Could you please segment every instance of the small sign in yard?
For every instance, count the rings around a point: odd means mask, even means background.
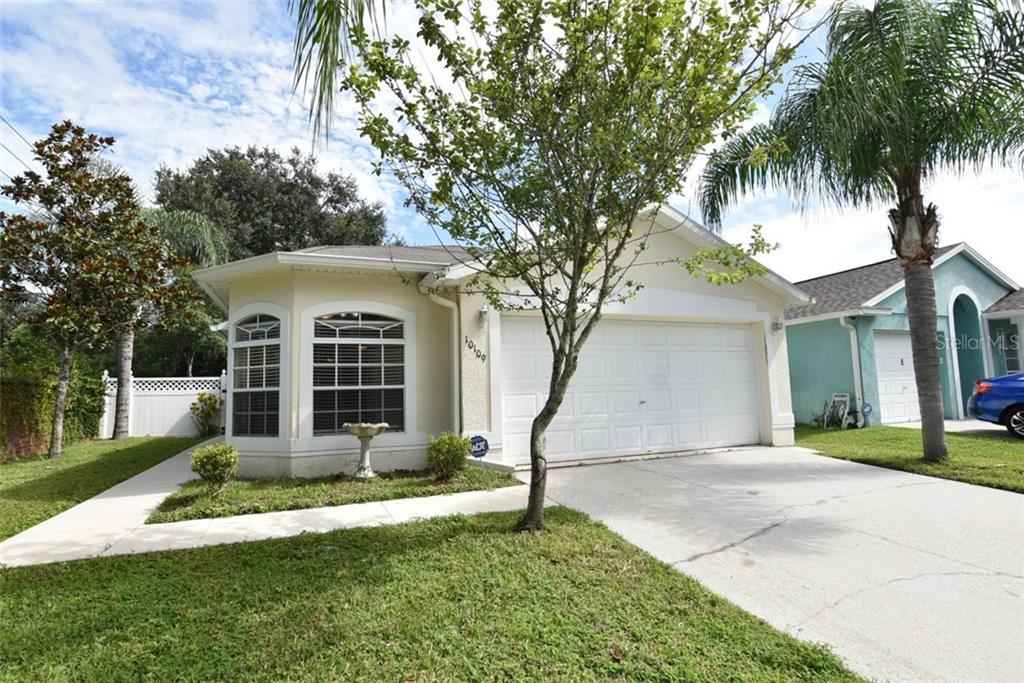
[[[475,458],[482,458],[489,452],[489,442],[482,436],[476,435],[471,437],[470,441],[471,445],[471,455]]]

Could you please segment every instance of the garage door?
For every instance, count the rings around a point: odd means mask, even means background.
[[[596,458],[752,444],[760,441],[753,334],[750,326],[620,321],[605,320],[599,324],[585,346],[562,408],[547,432],[547,454],[550,461]],[[551,355],[542,322],[532,317],[502,316],[502,339],[503,445],[506,462],[528,462],[530,425],[547,394]]]
[[[881,420],[885,424],[920,421],[920,413],[914,373],[910,335],[905,332],[876,332],[874,336]]]

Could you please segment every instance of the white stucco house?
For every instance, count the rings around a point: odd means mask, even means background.
[[[392,429],[374,439],[374,467],[381,470],[423,468],[428,437],[449,430],[488,439],[487,462],[517,465],[527,464],[529,425],[546,393],[550,353],[539,314],[498,312],[467,284],[478,274],[461,250],[443,247],[348,247],[271,253],[195,272],[196,279],[227,313],[229,391],[226,406],[226,438],[241,450],[240,476],[317,476],[351,469],[358,457],[358,441],[343,431],[343,423],[386,421]],[[631,277],[644,285],[638,296],[624,304],[609,305],[582,354],[579,368],[560,412],[547,434],[549,462],[580,461],[757,444],[792,445],[793,427],[783,308],[809,302],[808,295],[772,272],[737,285],[714,286],[675,265],[638,266]],[[640,217],[660,228],[650,238],[651,253],[684,258],[701,248],[723,244],[719,238],[676,211],[663,206]]]

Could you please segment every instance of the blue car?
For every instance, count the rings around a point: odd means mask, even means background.
[[[1013,436],[1024,439],[1024,372],[1010,375],[976,381],[974,391],[968,402],[968,414],[975,418],[1005,426]]]

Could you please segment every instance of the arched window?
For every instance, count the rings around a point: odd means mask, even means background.
[[[405,334],[403,321],[377,314],[347,312],[317,316],[313,323],[313,435],[343,434],[344,423],[389,423],[389,431],[405,431]]]
[[[232,406],[232,436],[279,436],[279,404],[281,352],[280,347],[281,324],[279,318],[265,314],[256,314],[243,319],[234,326]]]

